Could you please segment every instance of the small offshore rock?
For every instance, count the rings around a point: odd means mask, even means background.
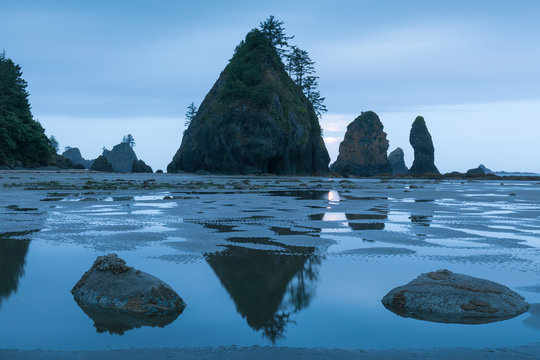
[[[447,270],[438,270],[438,271],[422,274],[407,284],[391,290],[382,300],[383,305],[391,311],[401,316],[442,323],[480,324],[493,322],[508,319],[521,314],[529,309],[529,305],[522,296],[502,285],[491,281],[461,274],[457,274]]]
[[[404,159],[404,151],[399,147],[394,150],[388,155],[388,159],[391,165],[392,169],[393,175],[402,174],[407,174],[409,170],[406,165]]]
[[[119,258],[115,253],[97,257],[91,268],[84,274],[71,291],[77,304],[95,321],[95,325],[98,330],[109,329],[128,329],[145,325],[156,326],[163,326],[175,320],[183,311],[186,305],[180,296],[168,285],[159,279],[149,274],[128,266],[125,261]],[[116,317],[117,321],[110,322],[112,317]],[[109,319],[109,323],[104,323],[103,319]]]
[[[101,155],[92,163],[90,170],[92,170],[102,172],[113,172],[113,168],[111,163],[109,163],[109,162],[105,156]]]
[[[133,161],[132,166],[132,173],[153,173],[153,169],[142,160],[139,159],[138,161]]]

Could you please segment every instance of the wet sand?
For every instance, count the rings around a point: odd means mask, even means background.
[[[197,360],[215,360],[286,359],[309,360],[341,360],[358,359],[369,360],[373,359],[388,360],[429,359],[458,360],[473,359],[477,360],[538,359],[540,344],[526,346],[503,348],[469,349],[465,348],[413,349],[372,350],[320,349],[273,347],[254,347],[240,348],[236,347],[202,348],[180,348],[176,349],[166,348],[127,350],[89,351],[53,351],[35,350],[31,351],[11,350],[0,350],[0,360],[21,360],[25,359],[40,360],[103,360],[107,359],[124,360],[168,359]]]

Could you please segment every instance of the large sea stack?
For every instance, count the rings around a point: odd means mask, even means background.
[[[167,168],[167,172],[195,172],[201,170],[217,173],[237,174],[268,173],[283,175],[308,174],[320,174],[328,171],[329,156],[322,138],[320,125],[311,103],[288,75],[281,60],[272,44],[259,30],[252,30],[236,49],[234,55],[202,103],[197,113],[185,133],[180,148]]]
[[[412,166],[409,171],[409,173],[414,175],[423,174],[439,174],[439,171],[434,163],[434,147],[432,139],[422,116],[418,116],[413,123],[410,134],[409,140],[414,150],[414,161]]]
[[[392,169],[387,157],[387,152],[389,145],[383,125],[375,112],[371,111],[367,111],[362,113],[355,120],[348,125],[344,139],[340,145],[338,158],[331,168],[334,172],[365,176],[371,176],[383,173],[392,173]]]

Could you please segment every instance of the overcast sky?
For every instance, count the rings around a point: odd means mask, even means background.
[[[408,166],[412,164],[412,149],[408,143],[409,129],[416,115],[423,115],[434,139],[437,165],[441,171],[466,170],[481,163],[496,170],[540,172],[538,155],[540,128],[540,1],[431,1],[236,1],[48,1],[0,0],[0,49],[21,66],[28,84],[34,117],[40,120],[49,135],[55,135],[62,146],[78,146],[86,158],[97,158],[103,146],[110,148],[130,132],[135,138],[137,155],[156,169],[165,168],[180,145],[186,108],[191,101],[199,105],[247,32],[271,14],[284,21],[287,33],[295,36],[293,43],[308,51],[315,62],[321,90],[329,111],[321,121],[329,151],[334,161],[348,123],[366,109],[379,113],[390,141],[390,151],[399,146],[404,149]]]

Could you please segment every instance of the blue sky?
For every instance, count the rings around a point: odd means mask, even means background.
[[[315,61],[321,90],[329,110],[321,121],[329,151],[334,160],[348,123],[365,110],[375,110],[381,117],[390,141],[390,150],[400,145],[405,151],[408,164],[412,163],[412,150],[407,142],[410,126],[416,115],[424,115],[435,142],[437,164],[442,171],[465,170],[482,162],[493,169],[540,172],[537,143],[540,132],[540,29],[538,23],[539,1],[277,1],[265,2],[243,1],[113,1],[0,1],[0,45],[14,61],[21,65],[29,85],[34,116],[40,120],[49,134],[54,134],[62,146],[79,146],[85,157],[96,157],[104,146],[110,148],[127,133],[135,135],[137,154],[155,168],[165,168],[180,144],[186,107],[191,102],[200,103],[247,32],[270,14],[284,21],[287,32],[295,35],[294,43],[307,50]]]

